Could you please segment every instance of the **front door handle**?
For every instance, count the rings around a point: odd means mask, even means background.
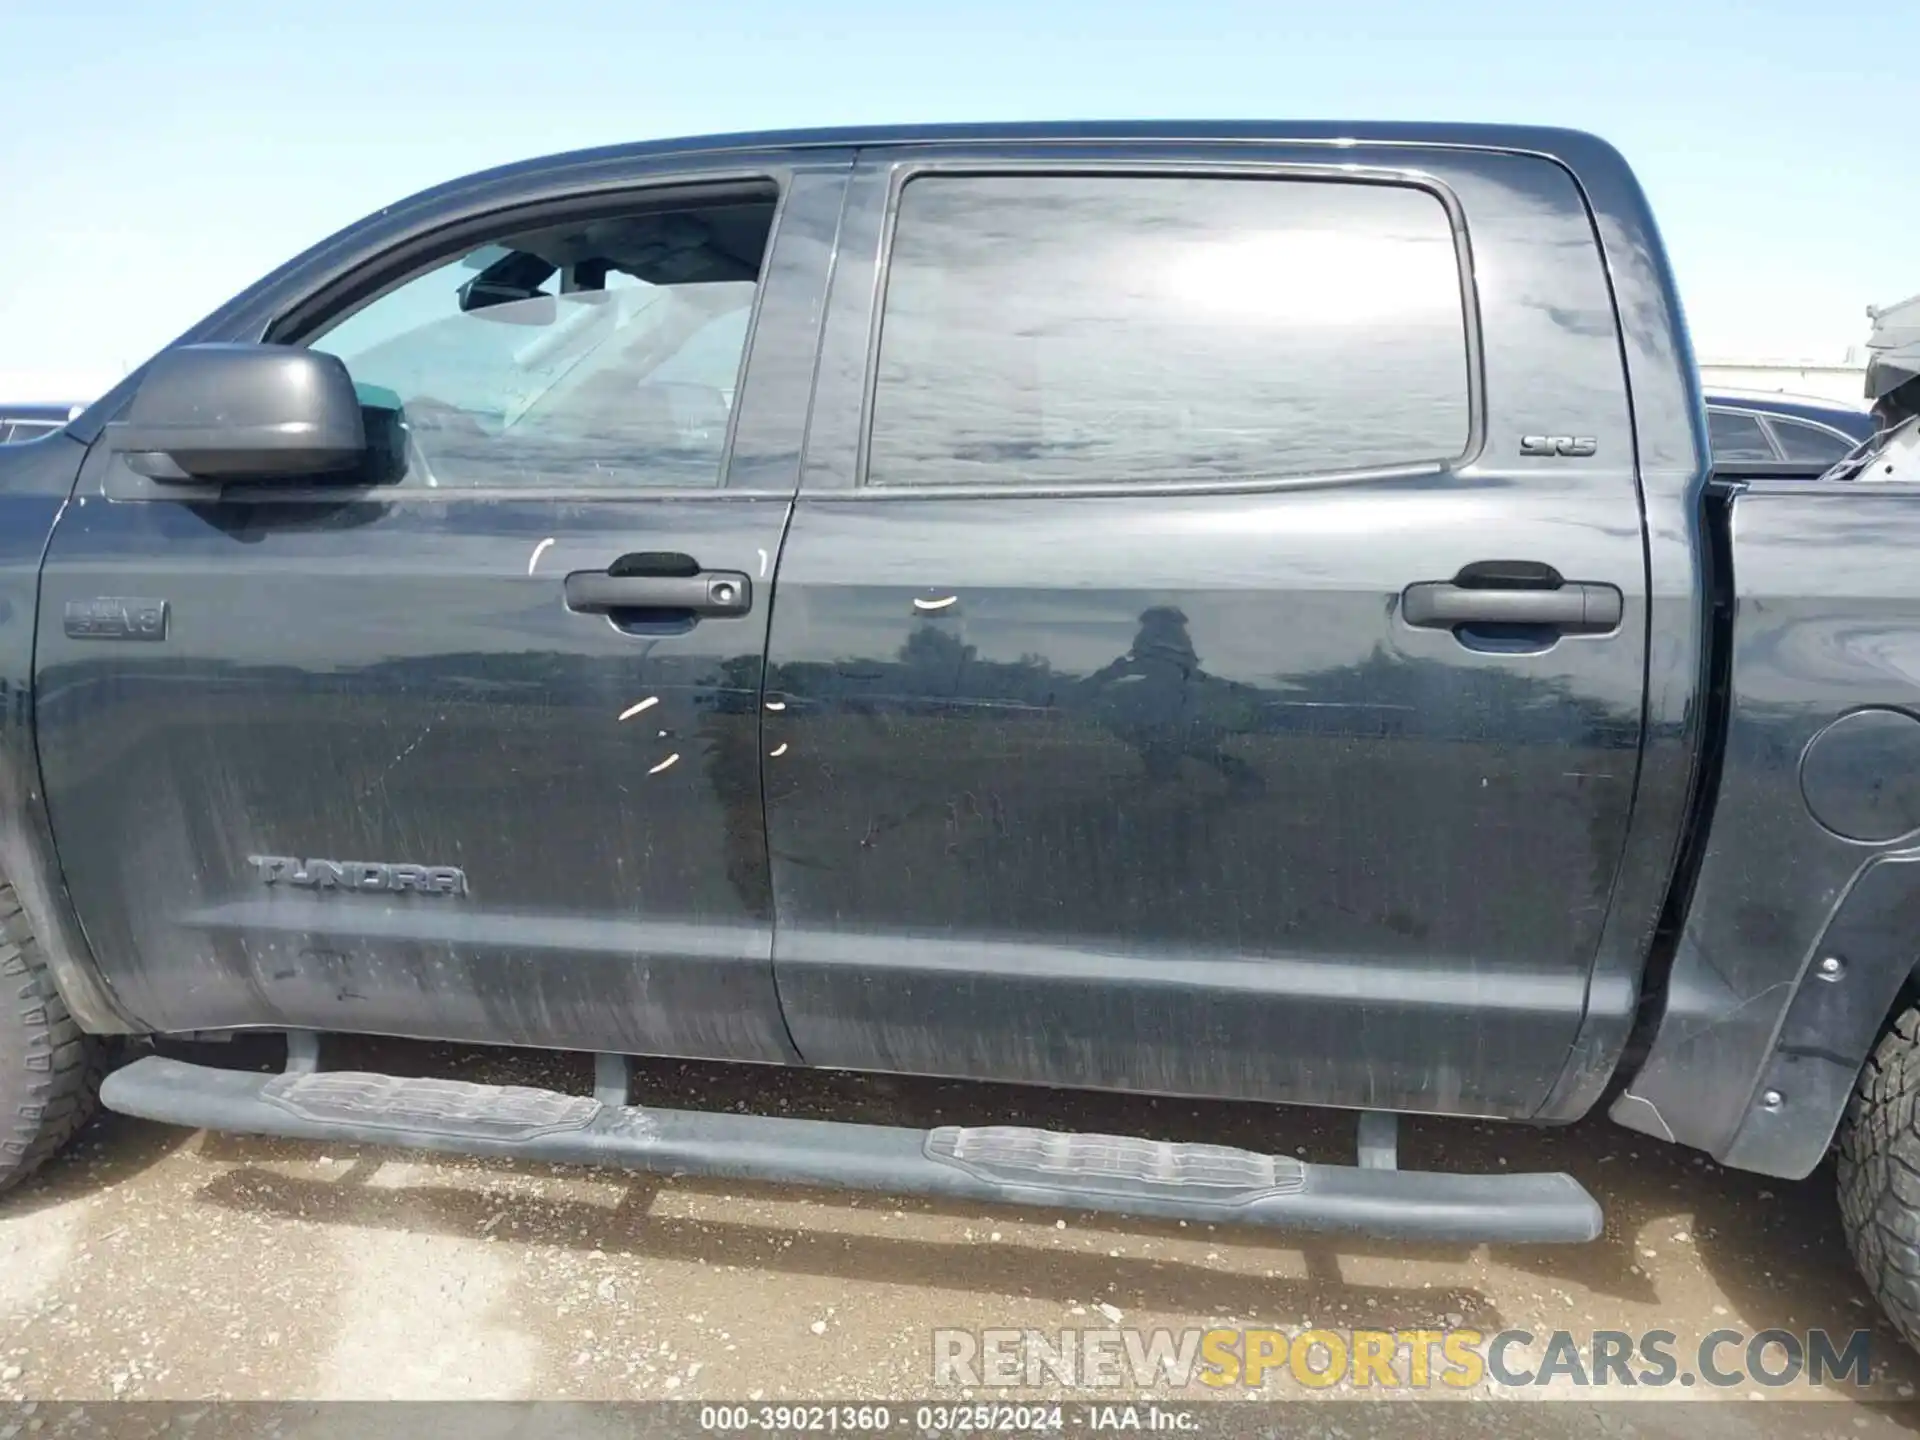
[[[1519,625],[1551,628],[1564,634],[1607,633],[1619,627],[1623,614],[1622,592],[1614,585],[1592,582],[1563,582],[1551,587],[1482,587],[1447,581],[1413,583],[1402,594],[1401,614],[1408,624],[1425,628],[1449,628],[1480,625]]]
[[[619,574],[608,571],[579,571],[568,574],[563,582],[567,608],[580,613],[611,614],[623,611],[665,611],[688,617],[746,615],[752,607],[752,580],[742,572],[708,571],[677,575]]]

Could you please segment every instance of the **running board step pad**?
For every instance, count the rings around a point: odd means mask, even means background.
[[[581,1130],[597,1118],[602,1106],[595,1099],[530,1088],[494,1086],[433,1079],[405,1078],[359,1071],[276,1075],[260,1088],[261,1098],[296,1119],[316,1125],[352,1125],[410,1133],[430,1130],[452,1139],[493,1140],[509,1144],[525,1143],[544,1136]]]
[[[657,1173],[706,1175],[1202,1221],[1440,1241],[1585,1242],[1601,1234],[1601,1211],[1583,1186],[1565,1173],[1473,1175],[1321,1165],[1225,1147],[999,1126],[915,1129],[615,1105],[543,1090],[344,1071],[273,1075],[222,1069],[149,1055],[107,1076],[100,1098],[112,1110],[152,1120],[220,1131],[589,1165]]]
[[[1294,1195],[1305,1187],[1307,1166],[1291,1157],[1262,1155],[1223,1146],[1158,1142],[1137,1138],[1054,1132],[1007,1126],[965,1128],[945,1125],[929,1132],[924,1148],[928,1158],[949,1163],[985,1180],[1011,1184],[1072,1185],[1078,1192],[1128,1198],[1158,1194],[1244,1205],[1268,1196]]]

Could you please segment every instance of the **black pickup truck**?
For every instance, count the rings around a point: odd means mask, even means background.
[[[1920,996],[1920,492],[1851,480],[1713,482],[1696,368],[1659,235],[1627,164],[1591,136],[1522,128],[1201,124],[814,131],[608,148],[502,168],[394,204],[284,265],[194,328],[56,435],[0,451],[1,1185],[50,1156],[91,1107],[236,1131],[1407,1237],[1581,1242],[1603,1223],[1571,1176],[1400,1169],[1395,1117],[1423,1112],[1563,1124],[1605,1104],[1620,1123],[1769,1175],[1805,1176],[1839,1139],[1841,1201],[1863,1269],[1908,1334],[1920,1333]],[[1009,1126],[902,1129],[631,1105],[633,1055],[682,1056],[1343,1107],[1357,1112],[1355,1164]],[[327,1037],[359,1033],[557,1049],[597,1056],[594,1094],[335,1069]],[[283,1072],[188,1063],[169,1036],[285,1031]]]

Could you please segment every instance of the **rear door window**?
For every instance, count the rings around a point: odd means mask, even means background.
[[[866,483],[878,486],[1089,484],[1230,481],[1447,463],[1464,455],[1472,429],[1468,334],[1461,265],[1451,218],[1437,195],[1411,186],[1359,182],[1186,176],[1038,175],[922,176],[904,185],[890,254],[871,412]]]
[[[1746,412],[1717,409],[1711,409],[1708,414],[1710,447],[1715,463],[1740,462],[1775,462],[1778,457],[1758,418]]]
[[[1830,465],[1842,459],[1853,447],[1853,442],[1823,427],[1773,415],[1768,422],[1785,460]]]

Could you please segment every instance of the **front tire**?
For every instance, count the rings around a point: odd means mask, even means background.
[[[49,975],[30,922],[11,886],[0,880],[0,1193],[27,1177],[75,1135],[93,1114],[104,1070],[102,1045],[75,1024]]]

